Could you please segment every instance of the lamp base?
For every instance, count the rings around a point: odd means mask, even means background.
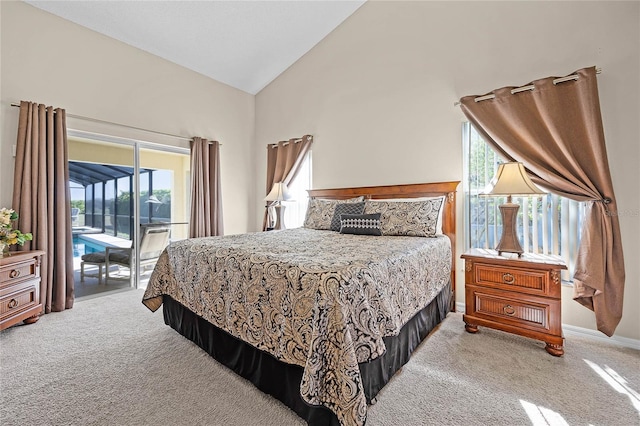
[[[275,206],[274,206],[276,213],[276,223],[273,228],[275,230],[279,230],[286,229],[286,228],[284,224],[284,214],[285,206],[279,204]]]
[[[519,204],[508,202],[499,206],[503,225],[502,235],[500,241],[496,247],[499,256],[502,252],[517,253],[519,258],[524,252],[520,243],[517,237],[516,223],[517,219],[517,214],[520,207]]]

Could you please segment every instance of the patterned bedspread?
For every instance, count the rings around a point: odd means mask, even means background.
[[[160,307],[164,293],[216,326],[285,362],[305,367],[300,391],[303,399],[313,405],[324,405],[334,412],[342,425],[363,425],[366,419],[366,401],[357,363],[371,361],[385,352],[383,337],[397,334],[407,321],[430,302],[449,281],[451,255],[449,238],[442,236],[435,238],[362,236],[301,228],[287,230],[185,240],[173,243],[163,252],[152,274],[142,302],[154,312]]]

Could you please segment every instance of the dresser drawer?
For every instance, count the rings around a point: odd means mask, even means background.
[[[34,280],[34,281],[23,283],[13,286],[4,288],[0,297],[0,322],[19,313],[39,305],[38,294],[39,279]]]
[[[4,265],[0,269],[0,282],[3,287],[7,285],[12,285],[13,283],[31,279],[37,277],[37,267],[35,258],[31,258],[20,262]]]
[[[528,329],[557,335],[561,335],[560,324],[558,320],[560,313],[560,300],[556,300],[533,296],[529,296],[523,299],[522,295],[493,289],[474,286],[467,286],[466,291],[468,300],[467,315]]]

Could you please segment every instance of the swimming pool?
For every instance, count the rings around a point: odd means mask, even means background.
[[[73,257],[80,257],[85,254],[97,252],[105,251],[106,246],[96,243],[96,242],[85,239],[80,235],[73,235]]]

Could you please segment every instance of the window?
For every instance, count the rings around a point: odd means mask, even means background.
[[[584,204],[553,194],[548,194],[542,197],[513,197],[513,202],[519,203],[521,208],[518,213],[517,230],[520,242],[525,252],[560,255],[569,269],[562,272],[562,281],[572,281],[573,274],[584,214]],[[505,162],[482,138],[480,134],[468,123],[464,123],[463,130],[465,183],[465,206],[466,246],[470,248],[494,248],[499,241],[502,229],[501,219],[498,206],[506,201],[506,197],[489,197],[479,196],[493,177],[500,163]]]
[[[284,213],[284,222],[287,228],[297,228],[303,225],[308,204],[308,195],[307,190],[312,188],[312,168],[311,151],[309,151],[306,156],[296,177],[288,187],[292,200],[283,204],[286,207]]]

